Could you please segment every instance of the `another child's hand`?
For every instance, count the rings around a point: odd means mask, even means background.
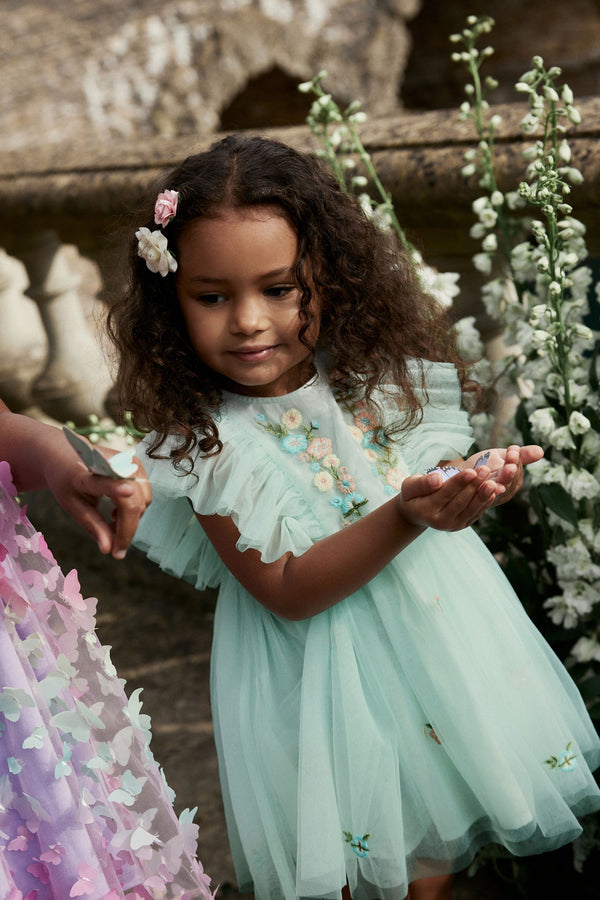
[[[92,474],[72,451],[63,451],[61,447],[61,455],[54,456],[46,467],[46,481],[48,489],[53,493],[59,503],[96,541],[101,553],[110,553],[116,558],[123,558],[132,540],[141,517],[151,501],[152,494],[146,473],[139,462],[135,480],[119,480]],[[111,514],[112,522],[107,522],[98,509],[99,500],[106,496],[114,506]],[[98,448],[107,458],[115,452],[107,448]]]
[[[402,515],[409,522],[420,527],[431,527],[438,530],[457,531],[471,525],[494,503],[497,496],[505,491],[505,486],[492,479],[490,469],[482,464],[478,469],[466,468],[444,481],[440,472],[433,471],[428,474],[410,476],[404,480],[398,501]]]
[[[511,499],[520,488],[523,480],[523,467],[542,458],[543,454],[542,448],[536,445],[530,445],[524,446],[512,445],[507,448],[494,448],[484,452],[475,454],[465,461],[465,467],[475,467],[481,459],[485,459],[485,465],[490,471],[490,478],[498,484],[504,486],[504,491],[495,498],[494,504],[504,503]]]

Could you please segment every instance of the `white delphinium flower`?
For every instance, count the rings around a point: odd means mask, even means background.
[[[525,241],[514,246],[511,251],[511,264],[514,274],[518,281],[525,282],[533,280],[536,275],[536,262],[540,255],[534,253],[534,248],[529,242]]]
[[[507,287],[513,283],[506,279],[498,277],[488,282],[482,286],[482,298],[483,304],[488,315],[496,319],[500,319],[502,310],[505,302]]]
[[[572,434],[579,435],[583,434],[590,430],[591,426],[590,420],[583,414],[577,411],[574,411],[570,414],[568,427]]]
[[[548,458],[543,458],[527,467],[530,480],[533,485],[546,484],[558,484],[562,487],[566,487],[567,479],[567,473],[563,465],[553,463]]]
[[[560,544],[549,549],[547,553],[547,558],[556,568],[558,580],[561,584],[579,579],[587,581],[594,581],[600,577],[600,566],[593,563],[588,549],[579,535],[575,535],[564,544]]]
[[[582,499],[593,499],[600,496],[600,484],[594,474],[585,469],[574,468],[572,472],[568,475],[566,487],[567,491],[574,499],[578,501]]]
[[[455,323],[454,327],[456,335],[458,348],[461,355],[466,361],[474,361],[482,357],[484,352],[484,348],[480,334],[475,325],[475,316],[468,316],[462,318]]]
[[[574,645],[571,650],[572,657],[578,662],[583,663],[588,663],[593,661],[600,662],[600,643],[598,640],[598,634],[597,632],[588,636],[582,636]]]
[[[600,596],[593,586],[581,580],[577,580],[564,586],[562,595],[557,595],[548,599],[544,603],[544,607],[549,610],[550,617],[554,624],[561,625],[567,629],[576,627],[580,620],[588,615]]]
[[[568,426],[560,426],[553,431],[549,436],[549,442],[558,450],[575,450],[575,444],[571,432]]]
[[[552,407],[545,407],[536,410],[530,414],[529,419],[533,435],[538,439],[544,441],[548,440],[552,434],[556,430],[555,411]]]
[[[593,462],[597,465],[600,463],[600,434],[596,431],[590,430],[584,435],[580,451],[584,459],[587,459]]]

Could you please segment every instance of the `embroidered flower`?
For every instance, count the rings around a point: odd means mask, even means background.
[[[340,492],[346,494],[352,494],[355,490],[355,482],[348,470],[347,467],[343,466],[338,469],[338,474],[337,485]]]
[[[281,415],[280,420],[281,424],[286,428],[290,430],[294,430],[298,428],[302,425],[303,419],[302,415],[296,408],[291,408]]]
[[[365,433],[373,430],[377,424],[373,413],[368,410],[364,404],[358,404],[356,413],[354,417],[354,423],[361,431]]]
[[[560,752],[557,758],[554,754],[544,761],[551,769],[559,769],[564,773],[570,772],[576,769],[578,764],[576,754],[571,751],[572,741],[570,741],[567,745],[565,750]]]
[[[149,270],[154,273],[159,273],[163,277],[177,270],[177,262],[168,248],[168,244],[166,236],[161,231],[154,231],[150,232],[149,228],[143,227],[135,232],[138,239],[138,255],[144,259]]]
[[[154,222],[164,228],[176,214],[179,196],[178,192],[171,190],[166,190],[158,195],[155,206],[154,213]]]
[[[364,448],[376,451],[380,450],[381,448],[385,446],[385,439],[382,433],[379,429],[372,429],[365,432],[362,439],[362,443]]]
[[[404,471],[396,468],[389,468],[386,473],[386,482],[395,490],[400,490],[402,484],[405,477]]]
[[[311,483],[323,494],[336,486],[340,496],[334,497],[330,502],[342,512],[342,526],[346,526],[353,517],[362,515],[360,508],[368,502],[367,498],[356,492],[354,479],[347,468],[340,465],[340,459],[333,451],[332,440],[326,437],[315,437],[314,432],[319,429],[319,423],[311,419],[308,426],[302,424],[303,417],[299,410],[292,408],[283,413],[278,424],[271,423],[264,414],[259,414],[256,418],[259,425],[267,432],[281,441],[282,449],[291,454],[295,454],[300,462],[310,464],[310,470],[315,473]],[[359,429],[355,429],[361,440],[362,434]]]
[[[311,440],[307,447],[307,453],[312,457],[318,460],[332,454],[333,449],[331,440],[327,438],[318,437]]]
[[[370,448],[366,448],[363,452],[367,460],[371,463],[376,463],[378,459],[378,456],[375,450]]]
[[[352,832],[343,831],[343,834],[345,842],[349,843],[354,853],[358,856],[362,858],[366,857],[369,852],[369,847],[367,842],[370,837],[369,833],[362,835],[352,835]]]
[[[324,492],[328,491],[334,486],[334,480],[330,473],[322,470],[316,474],[313,480],[313,484],[319,491]]]
[[[286,451],[293,454],[301,452],[306,450],[308,442],[306,436],[302,434],[289,434],[282,438],[282,445]]]

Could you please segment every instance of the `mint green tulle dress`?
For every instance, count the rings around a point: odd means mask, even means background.
[[[421,424],[387,444],[377,432],[382,420],[398,419],[398,406],[381,394],[377,414],[362,403],[345,410],[335,401],[324,373],[287,396],[260,398],[228,394],[217,425],[224,447],[219,455],[197,461],[194,476],[177,476],[168,461],[148,459],[142,444],[138,451],[153,483],[154,500],[138,528],[137,544],[165,570],[200,587],[219,587],[212,658],[212,708],[229,837],[240,889],[262,900],[337,898],[347,881],[354,900],[401,900],[413,879],[464,869],[480,846],[496,841],[519,856],[556,849],[582,833],[577,817],[600,807],[600,795],[591,772],[600,762],[600,743],[581,699],[567,672],[530,621],[495,560],[471,528],[455,533],[427,530],[363,588],[322,613],[301,621],[287,621],[264,608],[228,573],[193,514],[231,516],[240,532],[239,549],[255,548],[268,563],[288,552],[301,556],[315,542],[369,513],[397,493],[404,477],[469,450],[472,438],[467,416],[460,408],[459,381],[451,364],[426,364],[428,399]]]

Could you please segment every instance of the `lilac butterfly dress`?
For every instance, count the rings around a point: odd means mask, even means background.
[[[82,598],[76,572],[62,573],[41,534],[34,529],[17,502],[7,462],[0,462],[0,899],[5,900],[65,900],[74,896],[98,900],[170,898],[211,898],[210,880],[195,857],[197,830],[187,809],[178,820],[172,806],[173,796],[149,750],[150,718],[140,712],[139,690],[127,697],[110,659],[109,649],[100,644],[95,632],[95,600]]]

